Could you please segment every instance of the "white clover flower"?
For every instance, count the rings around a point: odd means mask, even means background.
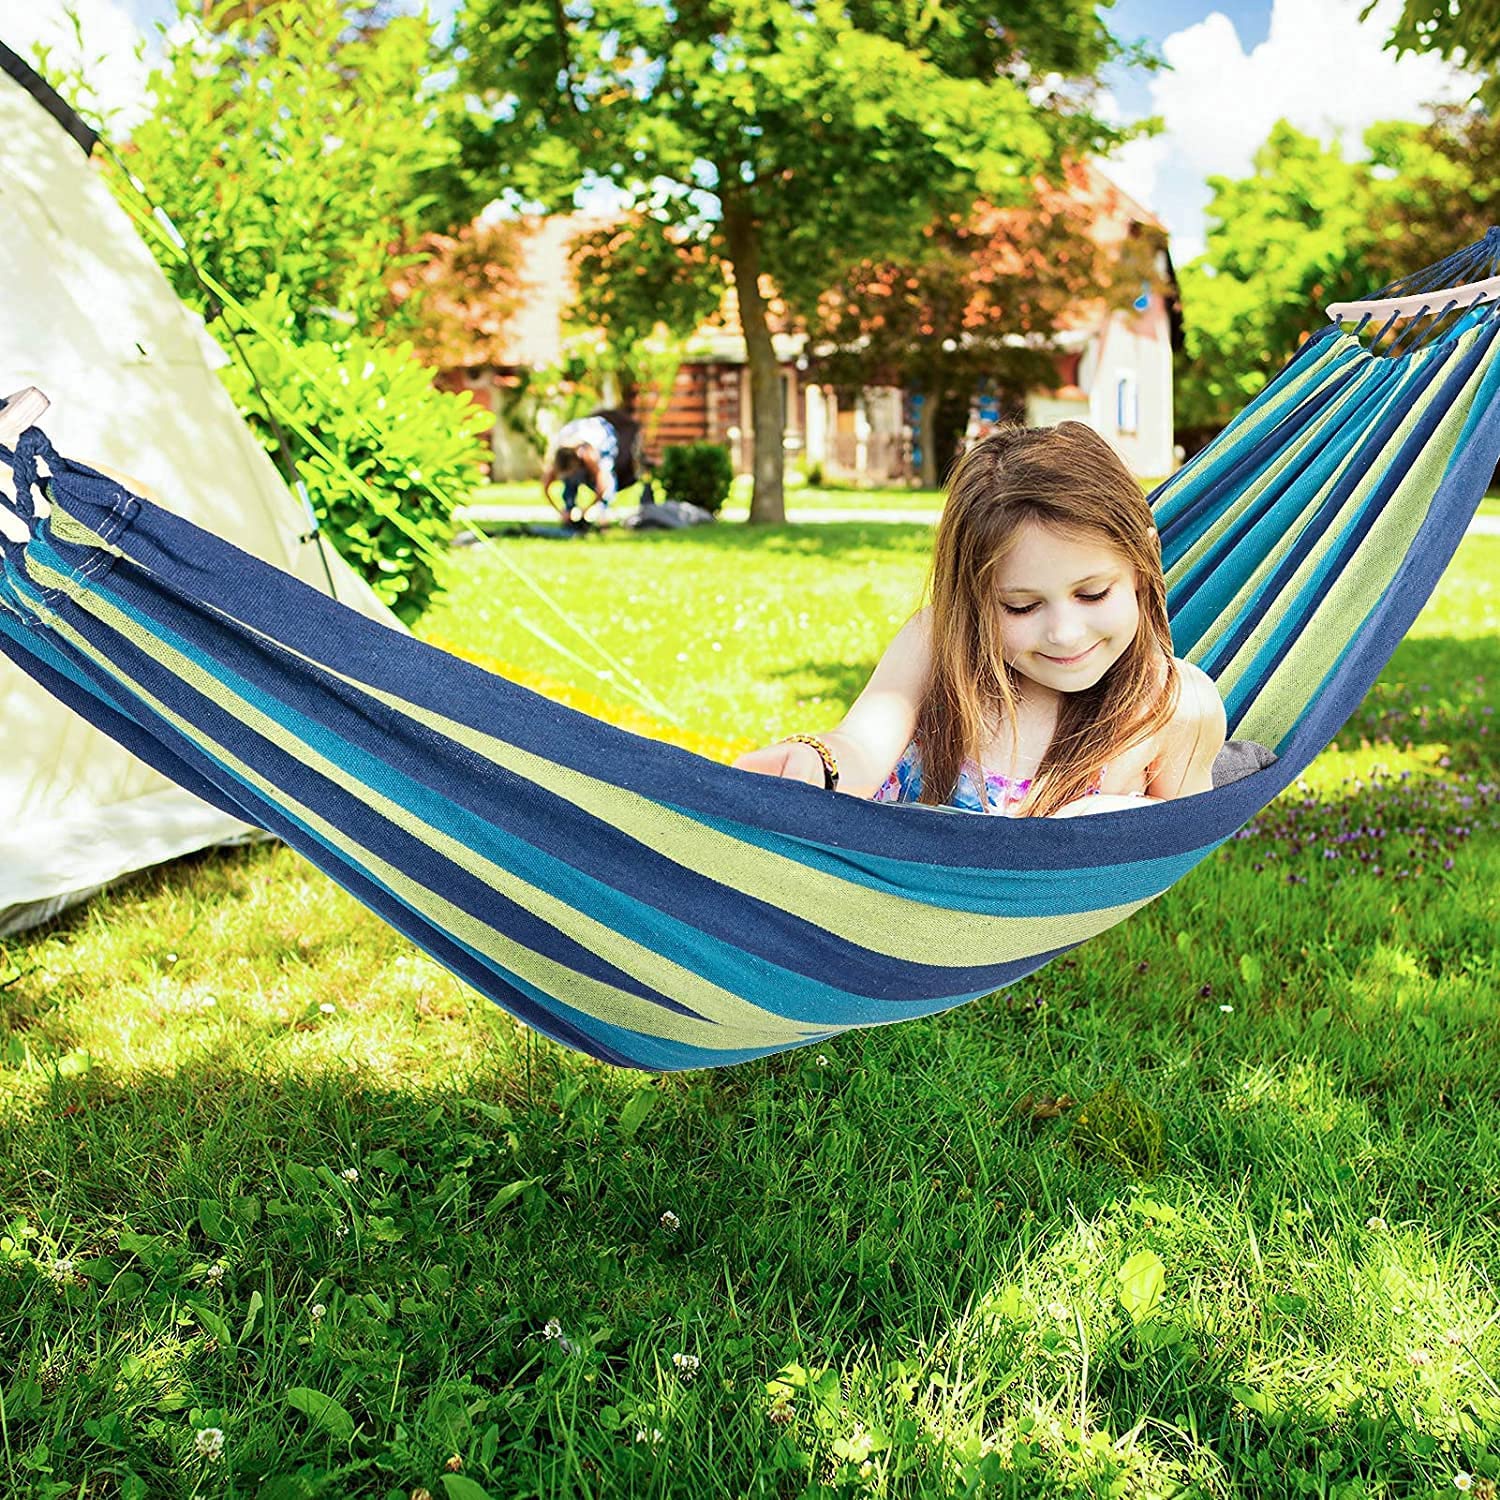
[[[653,1428],[648,1435],[645,1429],[639,1429],[635,1436],[635,1443],[650,1442],[653,1446],[662,1440],[662,1434],[659,1429]]]
[[[1382,1217],[1376,1216],[1371,1216],[1366,1221],[1365,1228],[1372,1232],[1385,1231],[1388,1227],[1387,1223]]]
[[[1469,1491],[1473,1484],[1473,1476],[1465,1471],[1460,1471],[1454,1474],[1452,1481],[1455,1488],[1463,1492]]]
[[[1424,1348],[1414,1348],[1408,1351],[1408,1358],[1413,1367],[1425,1367],[1431,1365],[1432,1357],[1431,1352]]]
[[[211,1286],[217,1286],[223,1281],[227,1268],[221,1261],[208,1268],[204,1273],[204,1281]]]
[[[310,1311],[310,1316],[314,1322],[320,1322],[326,1315],[327,1310],[324,1304],[318,1303],[313,1305]]]
[[[1054,1301],[1048,1305],[1048,1314],[1056,1320],[1066,1322],[1071,1320],[1071,1313],[1069,1308],[1059,1301]]]
[[[818,1054],[816,1058],[816,1065],[821,1068],[828,1066],[828,1059],[826,1055]]]
[[[674,1212],[667,1210],[660,1217],[659,1223],[661,1228],[669,1233],[677,1231],[680,1227],[680,1220]]]
[[[73,1277],[75,1270],[75,1264],[72,1259],[64,1257],[52,1259],[47,1269],[47,1273],[51,1279],[59,1284]]]
[[[360,1175],[358,1169],[352,1166],[345,1169],[340,1173],[341,1179],[352,1184],[360,1181]]]
[[[349,1226],[343,1222],[335,1226],[334,1235],[337,1240],[343,1240],[347,1235],[349,1231]]]
[[[700,1360],[694,1355],[679,1352],[673,1354],[672,1361],[684,1382],[689,1383],[695,1378],[700,1368]]]
[[[1455,1329],[1449,1329],[1445,1335],[1445,1342],[1451,1346],[1461,1346],[1464,1342],[1462,1333]]]
[[[336,1012],[336,1006],[330,1002],[323,1002],[319,1004],[319,1009],[322,1014],[331,1015]]]
[[[548,1339],[558,1339],[561,1335],[561,1324],[555,1317],[548,1320],[543,1329],[543,1336]]]
[[[196,1431],[194,1440],[195,1450],[201,1456],[211,1461],[216,1460],[222,1455],[225,1439],[223,1431],[217,1428],[207,1428]]]

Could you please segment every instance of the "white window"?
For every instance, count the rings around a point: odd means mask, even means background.
[[[1115,391],[1116,397],[1116,426],[1119,433],[1132,434],[1138,432],[1139,408],[1137,378],[1134,370],[1118,369],[1116,373]]]

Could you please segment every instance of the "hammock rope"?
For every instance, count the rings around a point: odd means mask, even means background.
[[[1199,796],[1081,819],[1006,819],[871,802],[747,773],[602,723],[365,619],[53,450],[39,430],[24,433],[13,459],[29,541],[0,540],[0,650],[106,732],[205,799],[282,837],[436,958],[526,1024],[606,1062],[656,1071],[729,1064],[870,1026],[932,1014],[1006,985],[1125,918],[1186,874],[1296,779],[1359,705],[1451,560],[1500,456],[1500,317],[1487,305],[1465,311],[1456,329],[1429,324],[1408,353],[1389,358],[1334,323],[1307,339],[1276,378],[1213,443],[1153,494],[1176,653],[1204,666],[1225,698],[1231,733],[1274,749],[1275,763]],[[29,486],[44,466],[49,515],[37,517]]]

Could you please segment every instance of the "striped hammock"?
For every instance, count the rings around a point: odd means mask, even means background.
[[[12,463],[29,541],[4,540],[0,587],[0,648],[53,693],[162,772],[211,803],[284,839],[462,979],[547,1036],[613,1064],[658,1071],[731,1064],[867,1027],[934,1013],[1005,986],[1128,916],[1204,859],[1299,775],[1356,708],[1428,597],[1463,535],[1500,455],[1494,304],[1461,307],[1449,297],[1400,333],[1326,326],[1217,440],[1154,494],[1176,650],[1217,681],[1233,735],[1274,748],[1276,763],[1210,792],[1146,808],[1063,820],[993,818],[871,802],[743,772],[609,726],[368,620],[54,451],[35,427],[21,436]],[[1383,291],[1410,295],[1497,265],[1500,230],[1476,248]],[[49,510],[31,499],[40,464]]]

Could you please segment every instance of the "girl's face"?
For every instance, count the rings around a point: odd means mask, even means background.
[[[1030,521],[1022,523],[1014,545],[994,570],[994,594],[1000,609],[1002,647],[1006,661],[1031,682],[1058,692],[1074,692],[1093,686],[1130,646],[1138,630],[1139,616],[1134,567],[1099,533],[1064,533]]]

